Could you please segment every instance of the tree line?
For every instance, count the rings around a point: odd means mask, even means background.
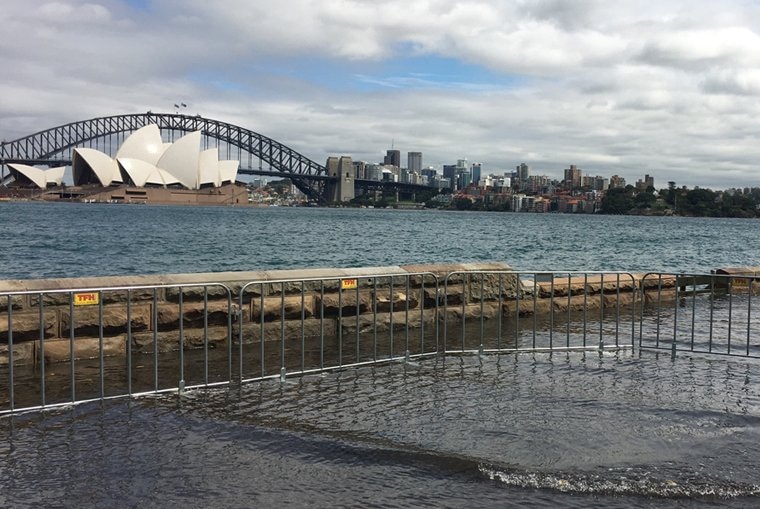
[[[600,212],[607,214],[628,214],[675,215],[701,217],[760,217],[760,188],[739,190],[715,191],[703,188],[688,189],[684,187],[678,188],[674,182],[669,182],[668,188],[656,191],[652,186],[643,192],[629,185],[624,188],[609,189],[603,198]]]

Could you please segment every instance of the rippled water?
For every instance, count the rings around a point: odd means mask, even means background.
[[[760,255],[755,248],[760,229],[760,220],[741,219],[611,216],[348,209],[191,207],[58,203],[0,203],[0,236],[4,239],[0,257],[0,279],[100,275],[169,273],[324,267],[358,267],[466,261],[503,261],[520,270],[594,270],[702,272],[721,267],[760,265]]]
[[[172,396],[146,398],[132,403],[116,402],[25,416],[4,424],[0,468],[0,501],[5,506],[42,506],[155,507],[268,507],[272,506],[347,507],[752,507],[760,503],[760,473],[755,466],[760,453],[760,366],[749,361],[622,354],[529,354],[437,359],[306,377],[283,384],[272,381],[245,387],[242,392],[222,390],[191,393],[180,401]]]
[[[191,392],[180,401],[171,395],[89,405],[0,419],[0,507],[291,507],[756,507],[760,502],[760,389],[760,365],[750,360],[680,356],[675,359],[639,351],[615,354],[495,355],[430,360],[307,377],[285,383],[265,382],[234,391]],[[340,267],[489,260],[504,261],[521,270],[549,269],[701,272],[724,266],[760,265],[757,251],[758,221],[738,219],[658,218],[382,210],[125,206],[93,204],[0,203],[0,279],[119,274],[139,274],[314,267]],[[688,307],[679,311],[687,323]]]

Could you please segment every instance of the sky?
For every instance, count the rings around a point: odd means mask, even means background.
[[[621,175],[631,184],[646,174],[655,176],[655,188],[667,188],[667,182],[718,189],[760,186],[760,2],[747,0],[702,1],[512,0],[279,0],[275,2],[244,0],[126,0],[78,1],[4,0],[0,15],[0,139],[8,141],[54,126],[100,116],[140,112],[175,112],[174,104],[185,103],[182,112],[232,123],[272,138],[323,164],[329,155],[349,155],[355,160],[381,162],[386,150],[415,151],[423,152],[423,165],[438,168],[461,159],[482,163],[484,173],[503,173],[524,162],[531,166],[531,173],[560,178],[571,163],[590,175]]]

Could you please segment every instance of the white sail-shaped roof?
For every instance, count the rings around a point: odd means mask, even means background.
[[[145,161],[138,159],[122,157],[116,159],[121,169],[127,174],[134,185],[138,187],[143,187],[146,183],[152,174],[158,171],[156,166]]]
[[[221,183],[229,182],[234,183],[237,178],[237,174],[239,167],[239,161],[235,160],[224,160],[219,162],[220,179]]]
[[[201,151],[199,162],[199,185],[211,184],[218,188],[221,185],[218,155],[218,149],[216,148]]]
[[[188,134],[173,143],[163,154],[159,160],[157,166],[173,175],[181,184],[190,189],[199,189],[199,169],[201,134],[200,130]]]
[[[38,187],[41,188],[46,188],[46,180],[44,170],[32,166],[21,164],[8,164],[9,168],[23,175]]]
[[[48,169],[43,171],[45,175],[46,185],[53,183],[58,186],[62,185],[65,170],[66,168],[65,166],[61,166]]]
[[[142,160],[155,166],[169,144],[164,144],[162,140],[159,128],[156,124],[149,124],[139,129],[133,133],[123,142],[116,155],[116,159],[126,158]]]
[[[82,148],[75,148],[73,152],[72,165],[72,170],[75,185],[80,185],[85,179],[86,173],[88,168],[92,170],[95,175],[103,186],[108,186],[115,182],[122,182],[120,171],[116,161],[104,153],[94,149]]]

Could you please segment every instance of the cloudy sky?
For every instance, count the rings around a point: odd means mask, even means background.
[[[173,104],[185,101],[188,113],[230,122],[267,135],[322,163],[328,155],[351,155],[355,160],[380,161],[387,148],[423,152],[423,165],[439,167],[462,158],[483,163],[485,171],[500,173],[526,161],[534,173],[560,177],[563,169],[574,163],[590,175],[623,175],[631,184],[649,172],[659,189],[672,179],[680,185],[713,187],[760,186],[760,3],[752,0],[705,1],[465,0],[125,0],[79,1],[3,0],[0,12],[0,139],[9,140],[63,123],[117,113],[174,111]]]

